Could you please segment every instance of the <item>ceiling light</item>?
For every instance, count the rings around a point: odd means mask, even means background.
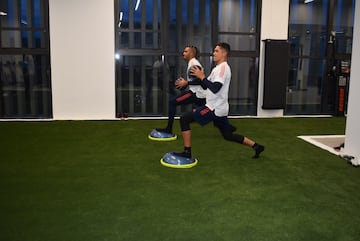
[[[139,7],[140,3],[141,0],[137,0],[135,7],[135,11],[137,11]]]

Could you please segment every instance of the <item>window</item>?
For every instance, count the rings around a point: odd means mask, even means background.
[[[182,54],[184,47],[191,45],[195,46],[200,50],[199,60],[205,68],[206,74],[210,74],[213,65],[211,58],[214,44],[221,41],[228,42],[232,48],[231,58],[229,60],[233,75],[229,100],[231,105],[230,114],[237,115],[256,115],[257,100],[259,41],[259,10],[261,1],[251,0],[216,1],[208,0],[115,0],[115,24],[116,98],[116,110],[119,117],[123,112],[132,116],[167,116],[169,98],[180,93],[174,86],[174,81],[179,77],[185,75],[186,66]],[[188,110],[192,106],[180,107],[179,111]]]
[[[258,88],[258,72],[260,28],[259,17],[259,12],[261,1],[249,0],[241,0],[239,1],[218,1],[218,22],[216,30],[217,41],[230,43],[231,49],[231,53],[229,61],[232,71],[232,78],[229,93],[230,114],[235,115],[256,115],[257,108]]]
[[[339,0],[317,1],[306,3],[300,0],[291,0],[290,5],[289,30],[290,54],[290,61],[289,80],[287,88],[287,97],[286,114],[335,114],[337,105],[339,82],[341,63],[350,63],[351,57],[353,24],[355,0]]]
[[[49,43],[48,10],[48,0],[9,0],[0,2],[0,49],[1,47],[0,62],[1,75],[0,84],[0,118],[52,118],[51,101]]]

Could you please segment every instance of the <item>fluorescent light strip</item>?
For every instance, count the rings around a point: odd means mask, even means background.
[[[141,0],[137,0],[135,8],[135,11],[137,11],[139,7],[140,3]]]
[[[119,13],[119,18],[118,27],[120,27],[122,22],[123,17],[123,13],[121,10]]]

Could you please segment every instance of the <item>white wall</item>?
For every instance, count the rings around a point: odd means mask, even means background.
[[[270,39],[288,39],[288,29],[289,7],[289,0],[268,0],[262,1],[261,20],[261,40]],[[261,41],[260,46],[260,51],[259,74],[258,111],[257,116],[283,116],[283,110],[266,110],[262,109],[263,97],[264,75],[264,43],[265,42]]]
[[[360,5],[356,3],[355,10],[354,28],[353,35],[353,42],[352,55],[351,68],[350,85],[347,115],[345,145],[345,153],[353,156],[357,157],[357,164],[360,165],[360,113],[359,109],[360,97],[359,93],[360,91],[360,31]]]
[[[115,118],[115,78],[114,55],[114,0],[49,0],[50,14],[50,33],[52,88],[53,106],[53,115],[54,119],[110,119]]]

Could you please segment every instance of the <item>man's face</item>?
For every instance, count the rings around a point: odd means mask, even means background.
[[[226,55],[226,51],[218,46],[217,45],[214,49],[213,54],[213,61],[216,62],[220,61],[221,60],[225,59]]]
[[[183,57],[185,61],[189,61],[192,57],[193,59],[193,51],[190,47],[186,47],[183,52]]]

